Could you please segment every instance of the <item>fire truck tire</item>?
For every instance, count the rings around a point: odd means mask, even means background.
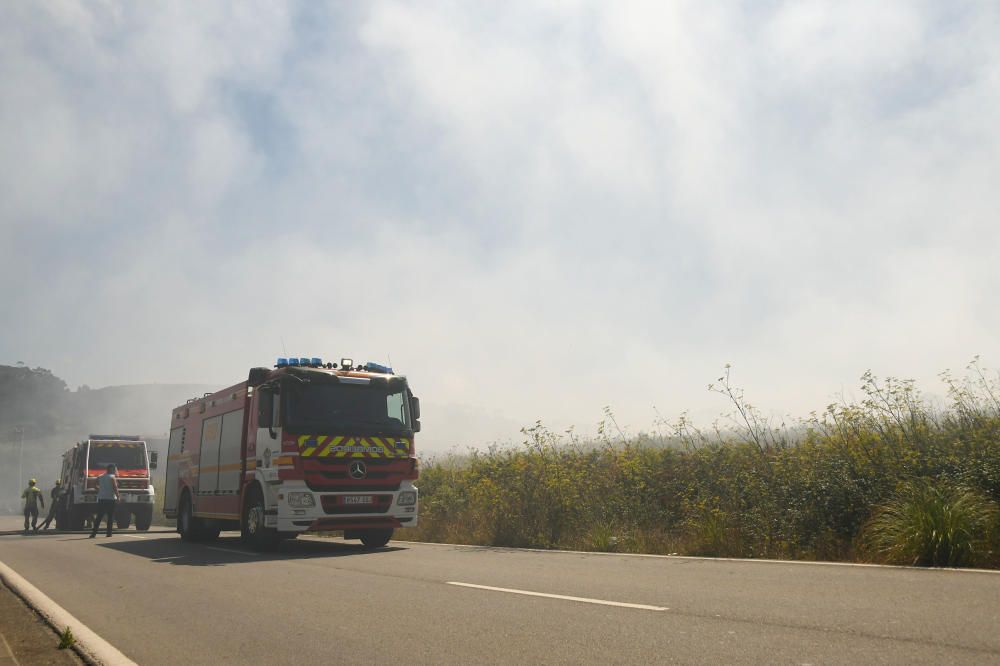
[[[209,540],[218,536],[218,531],[213,537],[205,528],[203,520],[194,516],[190,496],[186,490],[181,500],[177,523],[177,529],[183,541],[194,542]]]
[[[136,511],[135,518],[135,522],[136,530],[141,531],[146,531],[150,528],[152,520],[152,513],[153,515],[152,507],[141,507]]]
[[[386,529],[369,529],[361,530],[360,540],[366,548],[377,548],[385,546],[390,540],[393,534],[393,528]]]
[[[274,549],[280,541],[280,534],[276,529],[266,527],[264,523],[265,505],[262,492],[258,486],[254,485],[249,489],[241,522],[241,541],[255,550],[265,551]]]
[[[131,512],[123,512],[115,516],[115,521],[117,528],[123,530],[128,529],[131,523]]]

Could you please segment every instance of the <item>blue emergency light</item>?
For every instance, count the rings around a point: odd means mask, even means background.
[[[299,366],[299,358],[295,357],[289,357],[288,361],[288,365],[291,366]]]
[[[364,367],[366,371],[374,372],[385,374],[393,374],[392,368],[387,366],[371,362],[367,362]]]
[[[317,357],[313,357],[312,359],[311,357],[311,365],[314,367],[318,367],[322,366],[322,359]]]
[[[280,368],[282,367],[286,367],[288,364],[288,359],[283,357],[279,357],[278,359],[277,357],[276,367]]]

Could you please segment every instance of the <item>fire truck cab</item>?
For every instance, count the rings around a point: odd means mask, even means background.
[[[98,477],[106,473],[108,464],[115,464],[119,493],[115,514],[116,525],[122,529],[128,528],[133,518],[137,530],[148,530],[153,519],[154,491],[150,476],[150,469],[156,469],[156,453],[148,451],[146,443],[137,436],[93,434],[64,453],[60,477],[64,491],[59,500],[56,516],[57,529],[81,530],[85,521],[93,518],[96,511]]]
[[[214,540],[223,529],[239,529],[244,542],[261,550],[305,532],[343,531],[346,539],[357,538],[370,548],[386,545],[396,528],[416,526],[418,465],[414,449],[414,434],[420,430],[419,400],[411,394],[406,378],[379,364],[355,365],[351,358],[324,364],[320,358],[279,358],[274,368],[252,368],[246,381],[190,401],[172,410],[163,515],[176,520],[178,532],[187,541]]]

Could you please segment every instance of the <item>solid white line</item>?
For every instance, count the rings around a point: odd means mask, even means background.
[[[30,606],[41,615],[56,632],[60,634],[67,628],[71,629],[76,641],[74,648],[80,652],[89,663],[102,664],[106,666],[137,666],[134,662],[84,624],[77,619],[4,563],[0,561],[0,579]]]
[[[625,553],[555,549],[522,548],[506,546],[488,546],[454,543],[410,541],[396,537],[393,542],[399,544],[405,544],[512,552],[524,552],[550,554],[568,554],[607,557],[617,557],[712,562],[724,562],[744,564],[768,564],[888,569],[945,573],[984,574],[1000,575],[1000,569],[926,567],[869,563],[799,560],[789,560],[754,558],[735,558],[655,554],[643,553]],[[329,538],[326,537],[312,537],[316,540]]]
[[[137,535],[132,535],[124,534],[126,535],[121,535],[128,538],[139,539],[146,539],[149,537]]]
[[[450,581],[445,584],[451,585],[484,590],[548,598],[594,604],[643,610],[660,611],[665,611],[670,608],[649,605],[620,602],[563,595],[538,592],[523,590],[497,587]]]
[[[13,652],[8,642],[2,632],[0,632],[0,640],[2,640],[4,645],[11,660],[15,666],[20,666],[20,664]]]

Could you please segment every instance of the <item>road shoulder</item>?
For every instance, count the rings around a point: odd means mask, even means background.
[[[57,665],[78,665],[83,663],[72,650],[58,650],[59,638],[47,623],[6,585],[0,581],[0,666]]]
[[[0,580],[39,615],[45,619],[50,627],[58,631],[70,628],[75,638],[74,649],[87,663],[102,664],[106,666],[136,666],[134,662],[59,605],[15,571],[3,562],[0,562]]]

